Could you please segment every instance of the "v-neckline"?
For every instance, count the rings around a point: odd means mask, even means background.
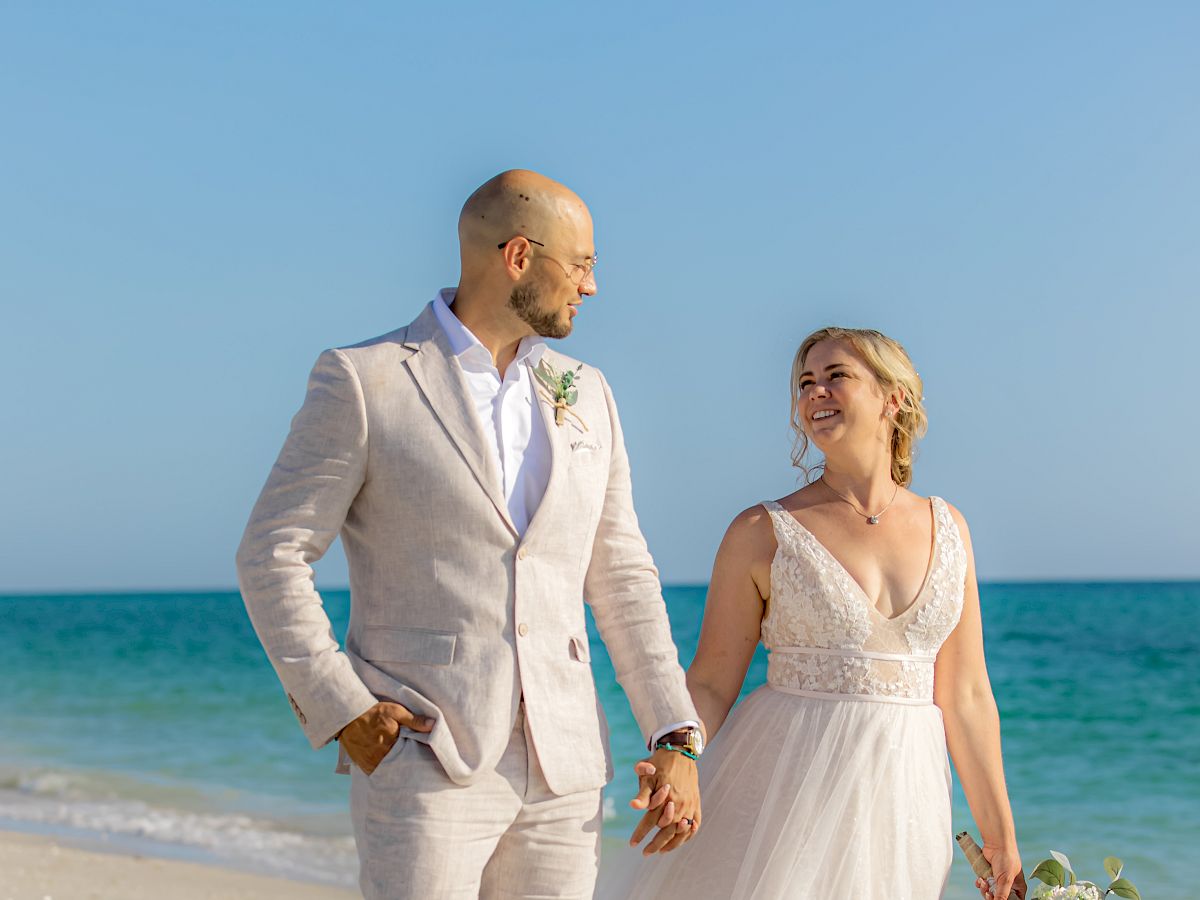
[[[777,501],[773,501],[780,512],[811,541],[840,571],[844,577],[857,591],[870,611],[885,623],[896,622],[919,606],[928,588],[937,560],[937,551],[942,529],[938,527],[937,515],[934,503],[935,498],[929,497],[932,536],[928,562],[924,578],[913,600],[900,612],[890,617],[883,614],[865,590],[833,552],[790,512]]]

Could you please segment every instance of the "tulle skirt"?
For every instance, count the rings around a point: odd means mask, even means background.
[[[639,847],[605,854],[596,900],[645,900],[668,897],[678,900],[780,900],[864,898],[870,900],[934,900],[942,895],[953,854],[950,775],[941,711],[935,706],[798,696],[765,685],[737,706],[703,757],[701,765],[702,825],[695,838],[674,852],[643,859]]]

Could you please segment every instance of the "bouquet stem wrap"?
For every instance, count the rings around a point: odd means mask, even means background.
[[[991,866],[983,855],[981,849],[966,831],[956,834],[956,841],[962,849],[975,875],[986,880],[990,887],[994,887],[994,875]],[[1011,891],[1008,900],[1021,900],[1016,892]]]

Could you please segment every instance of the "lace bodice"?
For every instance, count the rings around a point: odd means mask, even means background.
[[[913,703],[931,703],[933,694],[933,662],[939,648],[957,624],[962,610],[967,562],[963,540],[944,500],[930,498],[934,523],[933,548],[925,580],[914,602],[896,617],[886,618],[832,554],[782,506],[772,500],[763,504],[771,516],[778,547],[771,566],[771,600],[762,625],[762,641],[769,651],[768,681],[773,687],[802,694]]]

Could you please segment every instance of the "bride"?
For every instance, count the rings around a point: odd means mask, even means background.
[[[825,456],[820,477],[796,492],[742,512],[729,527],[715,561],[697,654],[687,674],[688,686],[712,742],[700,763],[705,818],[680,825],[676,853],[618,858],[598,896],[641,898],[852,898],[926,900],[942,895],[952,858],[950,752],[995,875],[995,886],[976,881],[985,900],[1008,900],[1010,887],[1023,897],[1025,888],[1002,767],[998,714],[985,666],[978,592],[967,525],[959,511],[938,497],[924,498],[909,490],[914,445],[926,425],[919,377],[900,344],[875,331],[826,327],[803,340],[792,371],[793,462],[802,469],[811,443]],[[730,713],[759,640],[770,651],[767,682]],[[632,845],[649,830],[640,825]]]

